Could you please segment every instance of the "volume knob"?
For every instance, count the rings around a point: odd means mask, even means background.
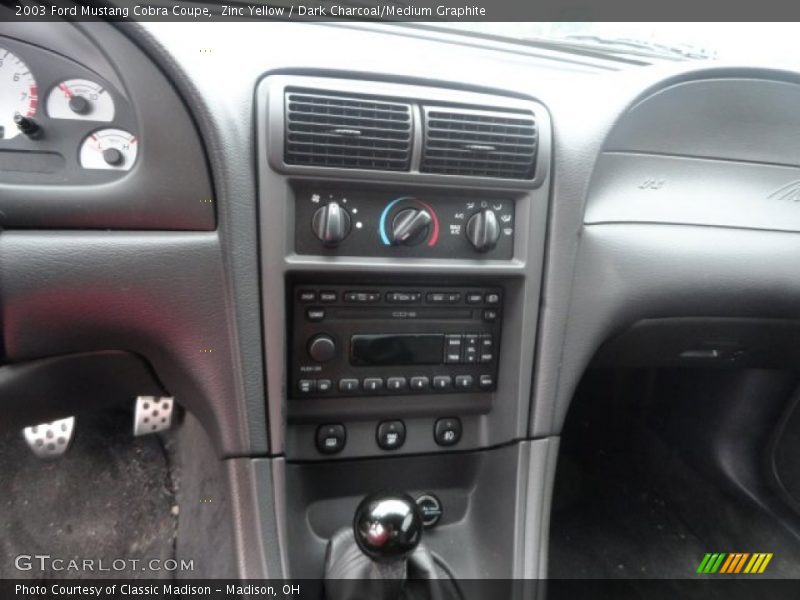
[[[342,208],[335,202],[331,202],[316,211],[312,218],[312,229],[317,237],[328,247],[334,247],[338,245],[346,238],[350,231],[351,225],[350,217],[348,212]]]
[[[314,337],[309,341],[308,348],[308,354],[313,360],[320,363],[329,361],[335,357],[336,353],[336,345],[333,339],[329,335],[321,334]]]
[[[490,209],[484,209],[479,212],[474,214],[469,220],[466,227],[466,235],[468,239],[478,252],[486,252],[491,250],[495,247],[500,236],[500,227],[494,211]]]

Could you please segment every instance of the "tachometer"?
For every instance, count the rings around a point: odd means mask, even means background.
[[[53,119],[71,119],[101,121],[113,121],[115,108],[113,100],[107,89],[101,85],[86,79],[71,79],[60,83],[52,89],[47,98],[46,106],[49,117]]]
[[[13,138],[20,133],[14,121],[15,116],[33,117],[36,112],[38,101],[38,89],[35,79],[24,62],[8,50],[0,46],[0,140]]]
[[[89,135],[84,141],[81,146],[79,155],[81,166],[87,169],[105,169],[128,170],[132,168],[138,153],[138,145],[136,137],[127,131],[109,128],[97,131]]]

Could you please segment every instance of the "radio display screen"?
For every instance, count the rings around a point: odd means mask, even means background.
[[[444,343],[444,336],[440,334],[373,334],[369,335],[352,335],[350,342],[350,364],[361,366],[376,365],[434,365],[443,363]]]

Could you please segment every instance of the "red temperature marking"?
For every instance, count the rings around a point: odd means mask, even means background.
[[[72,98],[73,94],[69,88],[63,83],[58,85],[59,89],[61,89],[68,98]]]

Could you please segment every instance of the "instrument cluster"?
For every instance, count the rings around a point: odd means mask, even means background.
[[[76,184],[99,183],[115,179],[136,166],[139,147],[133,111],[124,93],[93,71],[66,57],[36,46],[0,36],[0,158],[0,171],[8,183],[43,183]]]

